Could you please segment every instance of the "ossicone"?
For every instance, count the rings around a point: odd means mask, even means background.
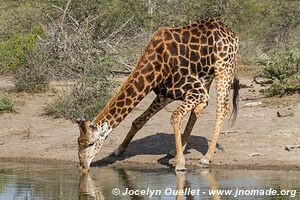
[[[79,118],[77,118],[76,121],[77,124],[81,124],[87,120],[83,117]]]

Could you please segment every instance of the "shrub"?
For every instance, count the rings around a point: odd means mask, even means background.
[[[8,112],[13,112],[13,104],[11,98],[9,96],[2,94],[0,94],[0,114]]]
[[[104,105],[110,97],[110,92],[112,87],[112,83],[109,79],[109,69],[103,60],[105,57],[105,52],[99,44],[95,43],[92,37],[93,25],[88,19],[80,23],[67,23],[62,26],[61,24],[57,23],[51,24],[46,28],[48,37],[46,41],[41,44],[43,48],[43,54],[46,55],[42,65],[47,67],[49,76],[56,79],[71,81],[75,83],[70,92],[66,92],[62,97],[50,104],[45,109],[45,114],[54,116],[55,117],[63,117],[73,121],[80,116],[84,116],[90,118],[94,116]]]
[[[49,83],[50,81],[46,73],[45,74],[45,70],[42,66],[34,65],[26,65],[18,70],[14,76],[15,82],[15,87],[18,92],[24,91],[25,92],[35,93],[40,92],[45,92],[49,87]]]
[[[27,55],[24,62],[23,66],[21,67],[15,72],[14,76],[15,82],[14,80],[16,90],[19,92],[21,91],[30,92],[45,92],[49,87],[50,79],[48,71],[49,71],[48,67],[44,65],[45,56],[42,52],[40,48],[37,46],[33,51],[32,53]]]
[[[39,24],[45,24],[48,20],[47,16],[43,15],[43,11],[38,7],[46,7],[47,4],[49,8],[51,5],[49,1],[42,0],[38,1],[31,0],[21,1],[1,0],[1,7],[0,14],[1,18],[0,23],[0,41],[5,41],[9,39],[13,35],[17,33],[21,35],[26,35],[32,32],[32,28],[33,28]]]
[[[70,92],[65,94],[60,98],[54,102],[48,105],[45,109],[45,114],[54,116],[55,117],[63,117],[75,121],[79,117],[83,116],[89,118],[94,117],[104,106],[111,96],[110,97],[112,86],[112,81],[108,79],[109,73],[107,69],[97,65],[95,60],[94,62],[90,63],[89,67],[85,69],[84,75],[80,79],[76,81],[72,88]]]
[[[29,34],[22,34],[16,33],[11,35],[8,40],[1,42],[0,43],[0,72],[3,73],[11,72],[16,70],[23,66],[27,56],[32,53],[34,46],[36,43],[38,39],[38,35],[42,35],[42,29],[39,27],[34,27]]]
[[[79,86],[74,86],[72,90],[69,94],[65,95],[61,98],[52,103],[47,105],[45,109],[45,114],[50,115],[56,117],[63,117],[70,120],[75,121],[79,117],[83,116],[87,118],[91,118],[95,116],[105,105],[105,104],[110,97],[109,87],[104,87],[104,85],[96,85],[88,87],[83,84],[77,85]]]
[[[267,94],[271,96],[281,94],[281,95],[294,93],[296,92],[300,92],[300,54],[293,51],[287,51],[289,52],[282,53],[260,61],[258,64],[262,67],[258,73],[258,77],[261,77],[271,79],[273,83],[271,84],[270,88],[266,90]]]

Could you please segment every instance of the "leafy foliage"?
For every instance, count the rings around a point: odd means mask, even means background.
[[[260,77],[267,78],[273,80],[271,87],[265,91],[271,96],[281,94],[281,95],[285,94],[289,94],[297,92],[300,92],[300,54],[292,51],[289,51],[272,57],[265,60],[260,61],[259,63],[262,67],[260,70],[259,75]]]
[[[89,118],[94,117],[105,105],[111,96],[112,81],[108,79],[108,72],[105,68],[97,66],[97,61],[93,60],[85,69],[80,79],[73,86],[70,91],[59,99],[52,103],[48,105],[45,109],[45,114],[54,116],[55,117],[63,117],[75,121],[79,116],[83,116]]]
[[[20,92],[20,91],[31,92],[31,93],[38,92],[45,92],[49,87],[50,80],[48,70],[50,70],[43,65],[44,58],[40,51],[36,48],[35,48],[32,54],[28,54],[26,58],[22,67],[18,69],[14,75],[15,85],[16,90]]]
[[[77,86],[75,85],[70,93],[50,104],[45,108],[45,114],[50,115],[56,117],[63,117],[70,120],[75,121],[78,117],[83,116],[89,119],[93,117],[104,107],[106,102],[109,100],[110,96],[109,86],[105,87],[102,85],[99,86],[98,84],[94,85],[88,85],[91,87],[87,87],[83,83]],[[108,86],[109,85],[109,81],[107,81]]]
[[[273,83],[268,91],[270,95],[295,92],[299,90],[299,56],[294,52],[299,52],[300,40],[300,14],[299,10],[300,1],[290,0],[284,1],[264,0],[167,0],[114,0],[108,1],[92,0],[88,1],[72,0],[67,10],[65,0],[13,1],[3,0],[0,4],[4,8],[0,10],[0,73],[15,73],[16,87],[19,91],[41,92],[46,90],[51,80],[61,80],[75,82],[74,87],[60,99],[47,107],[46,112],[55,116],[63,116],[72,120],[80,115],[91,116],[101,108],[109,97],[112,85],[109,80],[110,72],[116,70],[131,70],[153,31],[165,26],[177,27],[202,18],[219,16],[236,32],[240,39],[239,62],[248,65],[256,64],[259,59],[261,68],[260,76],[271,78]]]
[[[48,23],[44,16],[41,9],[38,8],[35,1],[18,1],[2,0],[0,4],[1,6],[0,14],[1,18],[0,23],[0,41],[5,41],[12,37],[11,36],[16,34],[23,35],[27,35],[32,32],[32,28],[33,29],[44,23]],[[42,0],[38,2],[45,6],[47,5],[42,3],[47,1]]]
[[[11,36],[7,41],[1,42],[0,43],[0,72],[3,72],[14,71],[23,66],[24,63],[27,56],[32,53],[33,49],[34,46],[38,39],[38,35],[42,35],[42,31],[40,27],[34,27],[29,34],[21,34],[17,33],[12,35]]]
[[[0,94],[0,114],[7,112],[13,112],[13,104],[11,98],[9,96],[2,94]]]

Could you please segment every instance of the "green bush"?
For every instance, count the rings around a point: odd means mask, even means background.
[[[61,117],[75,121],[79,117],[83,116],[90,119],[96,116],[97,113],[104,107],[106,102],[109,100],[110,96],[109,97],[110,92],[106,88],[102,86],[94,87],[87,87],[83,85],[74,86],[72,90],[69,94],[65,95],[61,98],[50,104],[45,108],[45,114],[50,115],[56,117]]]
[[[271,96],[281,94],[281,95],[285,94],[289,94],[297,92],[300,92],[300,54],[293,51],[287,51],[289,52],[282,53],[260,61],[258,64],[263,67],[259,70],[258,77],[271,79],[273,83],[271,84],[270,88],[266,90],[267,94]]]
[[[28,65],[21,68],[16,72],[14,76],[15,82],[15,87],[18,92],[22,92],[21,91],[33,93],[40,92],[45,92],[49,87],[49,83],[50,81],[45,71],[46,70],[41,67],[37,66],[32,66]]]
[[[42,52],[41,48],[38,47],[40,46],[36,46],[32,51],[32,53],[27,55],[22,66],[14,72],[14,79],[15,87],[18,92],[22,91],[34,93],[32,92],[45,92],[49,87],[50,80],[49,73],[49,69],[44,64],[45,56]]]
[[[11,98],[9,96],[2,94],[0,94],[0,114],[8,112],[13,112],[13,104]]]
[[[11,0],[1,0],[0,6],[1,4],[0,15],[1,16],[0,23],[0,41],[5,41],[9,39],[13,35],[17,33],[22,35],[26,35],[32,32],[32,30],[36,25],[46,24],[49,19],[48,18],[40,8],[40,7],[44,7],[44,10],[50,10],[47,8],[51,7],[51,2],[44,0],[34,1],[36,0],[28,0],[24,1],[24,0],[19,1]]]
[[[86,68],[80,80],[77,80],[70,92],[65,94],[60,98],[47,106],[45,109],[45,114],[50,115],[56,117],[63,117],[70,120],[75,121],[79,117],[83,116],[87,118],[92,118],[104,107],[106,103],[111,97],[112,81],[108,79],[109,73],[107,69],[97,65],[95,61],[95,63],[91,63],[88,68]]]
[[[20,68],[24,63],[27,56],[32,53],[34,46],[36,43],[38,39],[38,35],[42,35],[43,33],[41,28],[39,27],[34,27],[29,34],[24,34],[16,33],[10,36],[8,40],[0,42],[0,71],[1,73],[10,72],[14,71]]]

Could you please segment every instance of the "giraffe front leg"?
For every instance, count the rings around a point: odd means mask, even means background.
[[[186,171],[185,164],[185,159],[183,153],[183,149],[182,145],[180,129],[181,129],[181,122],[184,115],[184,112],[187,112],[183,110],[180,112],[179,110],[181,109],[177,109],[177,110],[173,112],[171,119],[171,124],[172,124],[175,136],[176,154],[176,163],[175,170],[178,171]]]
[[[150,118],[162,109],[167,105],[173,101],[173,100],[170,99],[162,96],[157,96],[150,105],[147,110],[146,110],[137,118],[133,121],[132,125],[130,130],[121,144],[114,152],[113,155],[117,156],[121,156],[126,150],[131,141],[135,135],[145,124]]]
[[[200,103],[196,108],[192,110],[190,116],[183,134],[182,135],[181,140],[182,138],[183,151],[184,151],[191,133],[195,124],[197,120],[201,115],[202,111],[207,107],[208,103],[209,96],[208,93],[206,97],[207,101],[207,102]],[[173,149],[173,150],[169,152],[167,156],[171,158],[175,157],[176,153],[176,149]]]
[[[192,110],[187,124],[185,129],[184,132],[181,137],[183,148],[182,150],[184,151],[189,137],[191,133],[195,123],[197,119],[195,114],[193,110]],[[176,150],[175,148],[173,149],[168,153],[167,157],[172,158],[176,156]]]
[[[125,148],[120,145],[117,149],[114,150],[113,155],[117,157],[122,156],[126,150],[126,148]]]
[[[181,129],[181,122],[184,116],[190,111],[201,105],[201,106],[205,104],[206,105],[208,101],[208,94],[206,90],[203,87],[191,90],[187,93],[182,105],[177,108],[173,113],[171,119],[171,123],[173,127],[175,136],[176,152],[176,168],[175,166],[176,171],[182,171],[186,170],[185,165],[185,159],[183,153],[183,149],[181,135],[180,131]],[[189,135],[192,130],[192,127],[189,128],[191,129],[187,131],[188,135]],[[186,143],[187,139],[187,137],[184,142]],[[194,124],[193,120],[191,123]],[[197,114],[195,113],[195,114],[197,118]]]

